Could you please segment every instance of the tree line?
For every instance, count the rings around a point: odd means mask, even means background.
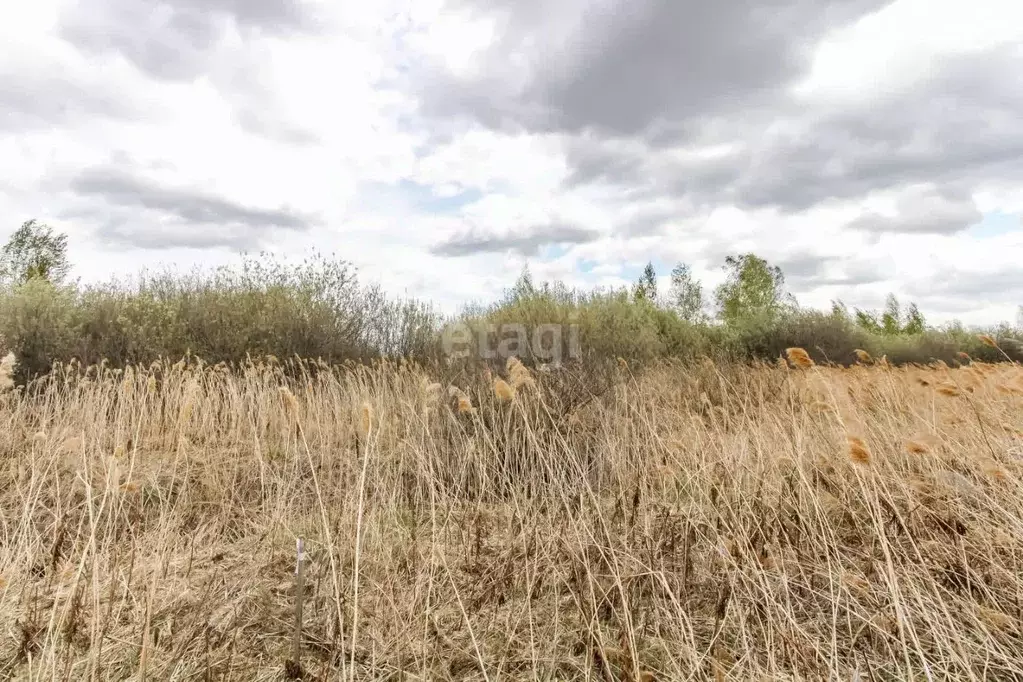
[[[659,296],[656,272],[652,262],[648,262],[632,291],[635,301],[644,301],[670,309],[683,320],[696,324],[706,323],[715,318],[726,324],[753,319],[770,320],[798,308],[794,295],[786,291],[784,274],[781,268],[752,253],[726,256],[724,267],[727,272],[726,280],[708,296],[688,265],[680,261],[671,271],[669,290],[666,297]],[[0,253],[0,280],[7,284],[19,285],[36,278],[59,284],[64,282],[71,271],[67,235],[33,219],[24,222],[10,237]],[[855,309],[851,312],[841,300],[832,303],[832,315],[851,319],[866,331],[883,336],[921,334],[927,329],[926,319],[914,302],[904,307],[894,294],[889,294],[883,311]],[[1017,325],[1023,327],[1023,304],[1019,308]],[[532,286],[527,270],[524,274],[528,286]]]
[[[25,378],[45,373],[55,363],[77,358],[84,364],[106,359],[114,367],[193,353],[211,362],[242,362],[249,354],[359,361],[386,355],[428,359],[436,357],[445,324],[452,322],[485,325],[496,323],[577,325],[582,345],[593,358],[692,358],[711,353],[738,360],[774,359],[789,346],[804,347],[824,360],[847,361],[857,348],[898,362],[954,361],[959,352],[998,361],[1002,354],[977,343],[974,334],[955,324],[932,329],[915,303],[904,305],[892,294],[881,311],[850,309],[836,300],[829,311],[801,308],[789,291],[781,268],[750,252],[726,257],[724,282],[708,292],[685,262],[673,267],[666,293],[660,296],[654,265],[649,262],[636,282],[611,291],[572,291],[562,282],[534,284],[527,268],[501,300],[484,305],[468,306],[453,317],[439,315],[427,301],[399,300],[386,295],[377,285],[363,285],[348,262],[315,257],[299,265],[247,258],[240,268],[221,267],[213,273],[140,273],[137,282],[83,285],[67,281],[71,273],[67,236],[33,219],[20,225],[0,251],[0,351],[15,351]],[[1011,353],[1023,360],[1023,309],[1016,328],[1004,324],[984,331],[1020,344]]]
[[[726,257],[724,267],[727,272],[726,280],[708,296],[688,265],[680,262],[671,270],[669,290],[665,298],[658,294],[656,270],[649,261],[633,287],[633,299],[665,307],[673,311],[682,319],[695,324],[708,323],[713,317],[728,325],[751,319],[768,321],[796,310],[798,305],[794,296],[785,289],[785,275],[780,268],[751,253]],[[833,301],[831,312],[834,316],[851,319],[861,328],[875,334],[891,336],[921,334],[927,329],[926,319],[915,303],[903,307],[896,295],[889,293],[883,311],[855,309],[851,312],[841,300]],[[1020,306],[1020,320],[1023,321],[1023,306]]]

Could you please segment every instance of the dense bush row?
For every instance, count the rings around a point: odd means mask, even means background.
[[[887,334],[867,329],[840,309],[828,313],[794,308],[777,315],[752,315],[726,323],[707,320],[691,322],[682,319],[675,311],[635,297],[626,291],[575,296],[562,292],[545,291],[522,297],[512,297],[483,311],[476,311],[464,319],[470,327],[495,326],[515,322],[531,327],[552,322],[565,326],[578,325],[578,345],[584,357],[622,357],[633,361],[665,356],[693,359],[702,356],[738,360],[773,360],[783,355],[786,347],[804,347],[815,361],[848,364],[856,361],[856,350],[864,350],[876,358],[885,356],[891,364],[924,363],[940,360],[950,364],[961,361],[961,351],[978,360],[997,362],[1008,358],[1023,362],[1023,330],[1006,325],[987,330],[968,330],[959,325],[925,329],[912,333]],[[979,333],[985,333],[998,340],[1000,348],[992,348],[980,340]],[[563,338],[562,357],[569,357],[568,339]],[[497,347],[492,338],[486,345],[491,348]]]
[[[144,273],[131,282],[113,282],[100,286],[53,285],[42,278],[7,287],[0,294],[0,343],[18,356],[20,380],[43,373],[55,362],[78,358],[84,365],[106,359],[113,365],[148,363],[160,357],[178,358],[190,352],[208,362],[238,362],[250,356],[321,358],[328,361],[366,360],[383,354],[417,356],[429,354],[436,338],[436,316],[426,307],[414,301],[393,301],[376,288],[360,285],[348,264],[317,258],[297,266],[286,266],[267,260],[248,260],[239,268],[186,274]]]
[[[578,293],[556,286],[514,291],[493,306],[468,309],[456,320],[444,320],[421,302],[390,300],[376,287],[361,285],[348,264],[317,258],[298,266],[284,266],[270,261],[248,260],[240,268],[184,274],[143,274],[134,280],[98,286],[52,285],[43,278],[5,286],[0,295],[0,347],[19,356],[19,380],[44,373],[53,362],[77,357],[85,365],[105,358],[113,365],[150,362],[159,357],[180,357],[190,352],[211,363],[242,361],[247,355],[364,360],[384,355],[428,359],[441,359],[445,352],[443,331],[458,322],[472,330],[468,348],[478,358],[480,338],[488,349],[499,348],[502,325],[518,323],[531,332],[541,325],[559,325],[563,361],[571,361],[573,343],[583,361],[621,357],[635,362],[669,355],[683,359],[704,356],[737,359],[776,359],[790,346],[804,347],[817,361],[853,362],[856,348],[898,364],[908,362],[955,361],[960,351],[983,360],[1023,359],[1022,331],[1006,326],[986,332],[999,339],[1000,350],[984,345],[973,332],[957,327],[891,334],[870,330],[839,309],[826,313],[791,308],[768,315],[751,314],[725,323],[706,320],[686,321],[674,310],[627,291]],[[536,349],[531,338],[516,353],[531,359]],[[498,330],[482,338],[480,330]],[[544,338],[547,349],[554,339]]]

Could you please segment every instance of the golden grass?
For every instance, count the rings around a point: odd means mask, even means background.
[[[1019,384],[1023,368],[1006,364],[957,369],[866,365],[795,372],[771,363],[751,368],[713,365],[618,368],[612,389],[578,400],[565,400],[566,387],[587,381],[576,369],[535,376],[511,362],[506,382],[468,368],[442,376],[401,363],[336,368],[302,362],[297,379],[286,379],[280,362],[248,365],[233,372],[192,361],[129,370],[60,368],[43,393],[0,393],[0,680],[281,679],[285,670],[312,679],[583,679],[662,680],[695,679],[1019,679],[1023,674],[1020,594],[1023,590],[1023,396],[998,389]],[[304,539],[304,592],[296,593],[295,546]],[[298,667],[292,659],[295,613],[301,617]]]

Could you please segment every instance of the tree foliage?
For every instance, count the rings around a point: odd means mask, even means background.
[[[648,262],[635,286],[634,293],[635,300],[646,300],[652,302],[657,302],[657,296],[656,273],[652,263]]]
[[[770,265],[767,261],[751,253],[735,256],[727,256],[724,267],[728,272],[727,280],[714,291],[719,316],[725,323],[733,323],[756,317],[768,319],[774,318],[786,310],[794,307],[794,299],[785,292],[785,279],[780,267]]]
[[[684,320],[694,323],[703,321],[705,314],[705,306],[704,293],[700,282],[693,278],[690,267],[683,263],[678,263],[672,271],[671,276],[671,286],[669,294],[669,306]]]
[[[43,279],[55,284],[60,283],[65,279],[70,271],[70,264],[67,254],[67,235],[55,232],[51,227],[38,223],[35,219],[24,222],[11,236],[0,254],[0,276],[4,281],[22,284],[32,279]]]
[[[886,299],[885,309],[880,313],[856,309],[855,314],[856,323],[862,328],[872,333],[886,336],[915,335],[923,333],[926,329],[926,320],[915,303],[910,303],[904,312],[895,294],[889,294]]]

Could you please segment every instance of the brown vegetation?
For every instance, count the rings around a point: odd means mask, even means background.
[[[730,679],[1012,679],[1023,675],[1021,476],[1023,469],[1023,368],[1010,364],[826,367],[793,350],[787,363],[754,366],[660,363],[635,371],[623,360],[595,379],[576,370],[532,374],[517,362],[492,375],[469,367],[438,371],[382,361],[370,367],[250,361],[236,371],[194,360],[129,368],[61,366],[41,383],[0,396],[0,679],[280,679],[286,674],[314,679]],[[295,539],[304,539],[303,592],[296,595]],[[298,662],[292,653],[295,615],[301,618]]]

